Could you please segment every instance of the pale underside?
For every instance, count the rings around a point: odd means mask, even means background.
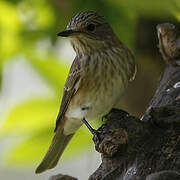
[[[60,112],[65,120],[64,129],[64,134],[67,135],[74,133],[82,124],[82,119],[84,118],[88,121],[94,120],[106,114],[118,103],[121,96],[124,91],[125,85],[122,79],[122,75],[118,69],[114,70],[113,77],[106,75],[109,71],[112,66],[107,67],[106,62],[100,65],[105,66],[98,69],[93,73],[87,69],[82,71],[83,63],[87,60],[83,59],[87,57],[81,57],[80,61],[77,57],[73,63],[67,80],[64,88],[64,92]],[[71,95],[67,96],[68,92]],[[64,115],[63,113],[64,110]]]
[[[114,80],[113,85],[113,87],[109,87],[105,90],[103,86],[100,86],[97,91],[93,91],[93,89],[91,92],[87,91],[79,90],[76,95],[72,99],[64,116],[68,119],[65,124],[64,129],[64,134],[70,134],[75,132],[82,124],[82,120],[84,117],[87,121],[91,121],[101,117],[106,114],[118,103],[121,96],[124,90],[124,86],[121,79],[117,77],[117,80]],[[109,83],[107,82],[102,82],[102,84],[105,83]]]

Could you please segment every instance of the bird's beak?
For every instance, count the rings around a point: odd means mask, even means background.
[[[72,30],[66,30],[64,31],[63,31],[57,34],[57,36],[66,37],[68,37],[74,35],[76,33],[78,33],[78,31]]]

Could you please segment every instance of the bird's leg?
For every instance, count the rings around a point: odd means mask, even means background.
[[[83,122],[93,135],[93,140],[95,144],[95,148],[100,142],[99,132],[100,133],[98,130],[93,129],[90,125],[86,120],[84,117],[82,120]]]
[[[93,135],[97,135],[97,130],[93,129],[89,123],[87,122],[85,118],[82,119],[83,122]]]

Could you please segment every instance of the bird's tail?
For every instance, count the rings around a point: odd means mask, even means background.
[[[58,161],[66,147],[69,142],[74,134],[66,135],[63,134],[63,128],[58,128],[56,131],[56,133],[52,141],[51,145],[48,150],[48,151],[40,164],[37,168],[35,172],[37,173],[41,173],[46,170],[55,167],[57,165]]]

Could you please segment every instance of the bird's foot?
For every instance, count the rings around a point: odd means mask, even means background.
[[[95,148],[98,152],[99,147],[98,149],[100,143],[102,142],[103,135],[102,137],[103,133],[103,130],[102,132],[99,128],[98,131],[97,129],[93,135],[93,139],[95,146]]]
[[[100,128],[97,130],[96,130],[93,128],[91,126],[85,119],[84,117],[82,121],[83,121],[83,122],[92,134],[93,136],[93,140],[97,146],[99,144],[101,140],[100,139],[101,129]]]

